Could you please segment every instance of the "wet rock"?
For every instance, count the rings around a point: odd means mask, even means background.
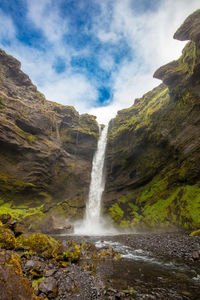
[[[39,284],[39,288],[38,286],[39,291],[43,293],[49,297],[56,297],[56,296],[58,292],[57,283],[54,277],[50,277],[46,278],[43,282]]]

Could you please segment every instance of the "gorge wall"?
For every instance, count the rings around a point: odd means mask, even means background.
[[[103,202],[104,206],[104,213],[112,217],[113,222],[123,227],[144,228],[160,228],[178,227],[187,229],[200,227],[200,9],[186,19],[174,36],[178,40],[190,40],[184,49],[181,58],[164,66],[155,72],[154,76],[164,82],[138,100],[130,108],[119,111],[115,119],[110,121],[106,154],[106,183]],[[33,230],[50,215],[64,216],[72,220],[82,217],[88,193],[93,156],[97,146],[97,140],[99,135],[97,123],[94,116],[86,114],[80,115],[72,106],[65,106],[46,100],[20,68],[20,63],[0,49],[0,213],[8,213],[17,218],[22,218]]]
[[[42,218],[49,213],[56,213],[70,217],[80,217],[83,213],[89,187],[91,169],[93,154],[96,149],[99,132],[97,123],[94,116],[86,114],[80,115],[73,107],[60,105],[56,103],[48,101],[44,97],[31,82],[28,76],[23,73],[20,69],[20,63],[0,49],[0,206],[1,213],[11,211],[17,216],[32,217],[32,222]]]
[[[106,161],[107,177],[104,198],[104,211],[112,217],[113,221],[123,227],[129,226],[142,228],[153,227],[180,227],[186,229],[200,227],[200,9],[188,17],[173,37],[181,41],[190,40],[185,47],[179,60],[167,64],[155,72],[154,77],[163,80],[162,84],[146,94],[140,99],[136,99],[134,105],[127,109],[119,111],[115,119],[111,120],[109,128]]]

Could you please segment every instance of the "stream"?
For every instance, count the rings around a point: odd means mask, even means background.
[[[97,248],[111,247],[121,255],[121,259],[115,261],[111,260],[95,261],[96,267],[96,275],[99,276],[112,296],[103,298],[106,299],[120,299],[119,291],[130,290],[134,290],[133,296],[127,296],[127,299],[181,299],[188,300],[186,299],[199,300],[200,298],[200,269],[197,263],[186,261],[182,259],[165,257],[153,254],[152,252],[139,249],[135,249],[130,245],[134,237],[131,235],[95,236],[80,236],[74,235],[72,236],[63,236],[62,238],[64,241],[71,238],[78,243],[87,242],[94,243]]]
[[[200,268],[199,263],[193,260],[191,253],[196,250],[199,258],[200,252],[200,240],[191,239],[186,235],[185,237],[173,235],[146,235],[123,234],[104,236],[107,232],[107,228],[113,233],[115,232],[110,224],[106,224],[101,212],[101,200],[105,185],[104,170],[104,165],[107,137],[108,125],[102,131],[100,127],[100,136],[95,154],[93,160],[88,199],[84,218],[79,223],[75,223],[73,236],[61,237],[65,240],[71,238],[79,244],[83,242],[92,243],[98,248],[103,249],[111,247],[121,256],[121,260],[96,260],[96,276],[100,278],[104,283],[105,289],[105,293],[102,299],[122,299],[127,292],[127,299],[145,299],[200,300]]]

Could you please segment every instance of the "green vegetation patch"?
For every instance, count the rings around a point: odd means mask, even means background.
[[[13,177],[12,175],[2,171],[0,171],[0,188],[1,192],[12,192],[16,193],[24,190],[28,188],[30,189],[34,188],[34,185],[31,183],[26,183],[22,180],[18,178]]]
[[[181,186],[168,190],[165,180],[161,180],[143,191],[131,200],[130,196],[124,196],[121,198],[109,208],[108,213],[111,217],[114,223],[123,228],[131,227],[134,228],[162,228],[175,227],[177,226],[185,229],[200,228],[200,187],[197,185],[189,185]]]

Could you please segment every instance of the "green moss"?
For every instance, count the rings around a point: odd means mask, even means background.
[[[1,95],[0,98],[0,110],[2,110],[6,108],[5,104],[5,100]]]
[[[43,234],[37,233],[33,234],[30,234],[27,238],[24,236],[23,235],[18,238],[17,239],[17,247],[21,249],[27,250],[27,249],[32,251],[43,256],[48,257],[56,257],[59,246],[59,243],[53,238],[49,236]]]
[[[154,227],[155,226],[175,226],[177,225],[186,229],[194,228],[200,226],[200,189],[197,185],[191,186],[187,185],[182,187],[179,187],[170,192],[170,196],[162,200],[162,198],[151,205],[147,202],[143,209],[143,217],[144,215],[143,221],[150,226]]]
[[[35,186],[31,183],[26,183],[20,179],[18,178],[13,177],[12,175],[2,171],[0,171],[0,186],[1,192],[19,192],[24,190],[28,188],[32,189]]]
[[[43,282],[45,278],[46,277],[40,277],[42,278],[32,280],[32,286],[33,288],[37,293],[38,289],[39,284]]]
[[[147,228],[174,227],[178,226],[183,228],[188,229],[200,227],[200,187],[197,185],[188,185],[170,188],[169,190],[166,179],[159,180],[161,181],[151,183],[141,192],[131,199],[130,194],[121,198],[119,198],[118,203],[113,204],[108,211],[109,214],[115,223],[124,228],[129,227],[145,227]]]
[[[112,218],[114,221],[115,222],[119,224],[123,218],[124,214],[123,210],[121,209],[117,203],[116,203],[112,205],[109,210],[110,213]]]
[[[26,132],[21,129],[17,126],[15,126],[16,130],[16,132],[19,136],[25,140],[31,145],[36,141],[36,136]]]
[[[159,200],[166,191],[168,184],[167,180],[166,179],[162,179],[157,181],[156,178],[155,178],[153,182],[152,182],[148,185],[146,187],[143,191],[137,198],[136,202],[140,205],[143,203],[147,203],[150,204],[155,202]]]
[[[5,105],[5,100],[1,95],[0,97],[0,103],[1,105]]]
[[[163,104],[169,102],[169,90],[165,86],[161,86],[152,91],[145,94],[139,103],[140,107],[141,108],[137,109],[137,104],[127,109],[125,109],[119,112],[115,120],[110,122],[109,126],[108,141],[111,142],[118,137],[118,138],[125,134],[125,137],[129,133],[133,133],[134,130],[136,135],[136,132],[140,130],[149,126],[151,129],[151,119],[154,114],[163,106]],[[129,137],[126,138],[129,139]]]
[[[190,237],[195,236],[200,236],[200,229],[192,232],[191,232],[189,236],[192,236]]]
[[[46,192],[39,192],[39,195],[43,197],[41,198],[43,198],[45,203],[51,202],[52,200],[52,196],[50,195]]]
[[[80,258],[80,252],[81,254],[79,246],[72,240],[68,240],[66,243],[67,248],[68,249],[63,252],[63,256],[64,260],[65,260],[72,262],[77,262]]]
[[[43,205],[35,207],[36,208],[28,208],[28,207],[23,205],[12,208],[10,202],[9,202],[1,204],[0,207],[0,215],[7,214],[11,215],[12,218],[20,220],[24,220],[25,224],[27,224],[29,227],[30,223],[32,225],[28,228],[31,229],[30,227],[34,227],[35,222],[37,225],[44,217],[45,216],[43,212],[42,213],[43,207]]]
[[[0,226],[0,248],[4,248],[9,250],[10,249],[14,249],[16,245],[16,242],[14,234],[10,229],[5,228],[2,226]]]

